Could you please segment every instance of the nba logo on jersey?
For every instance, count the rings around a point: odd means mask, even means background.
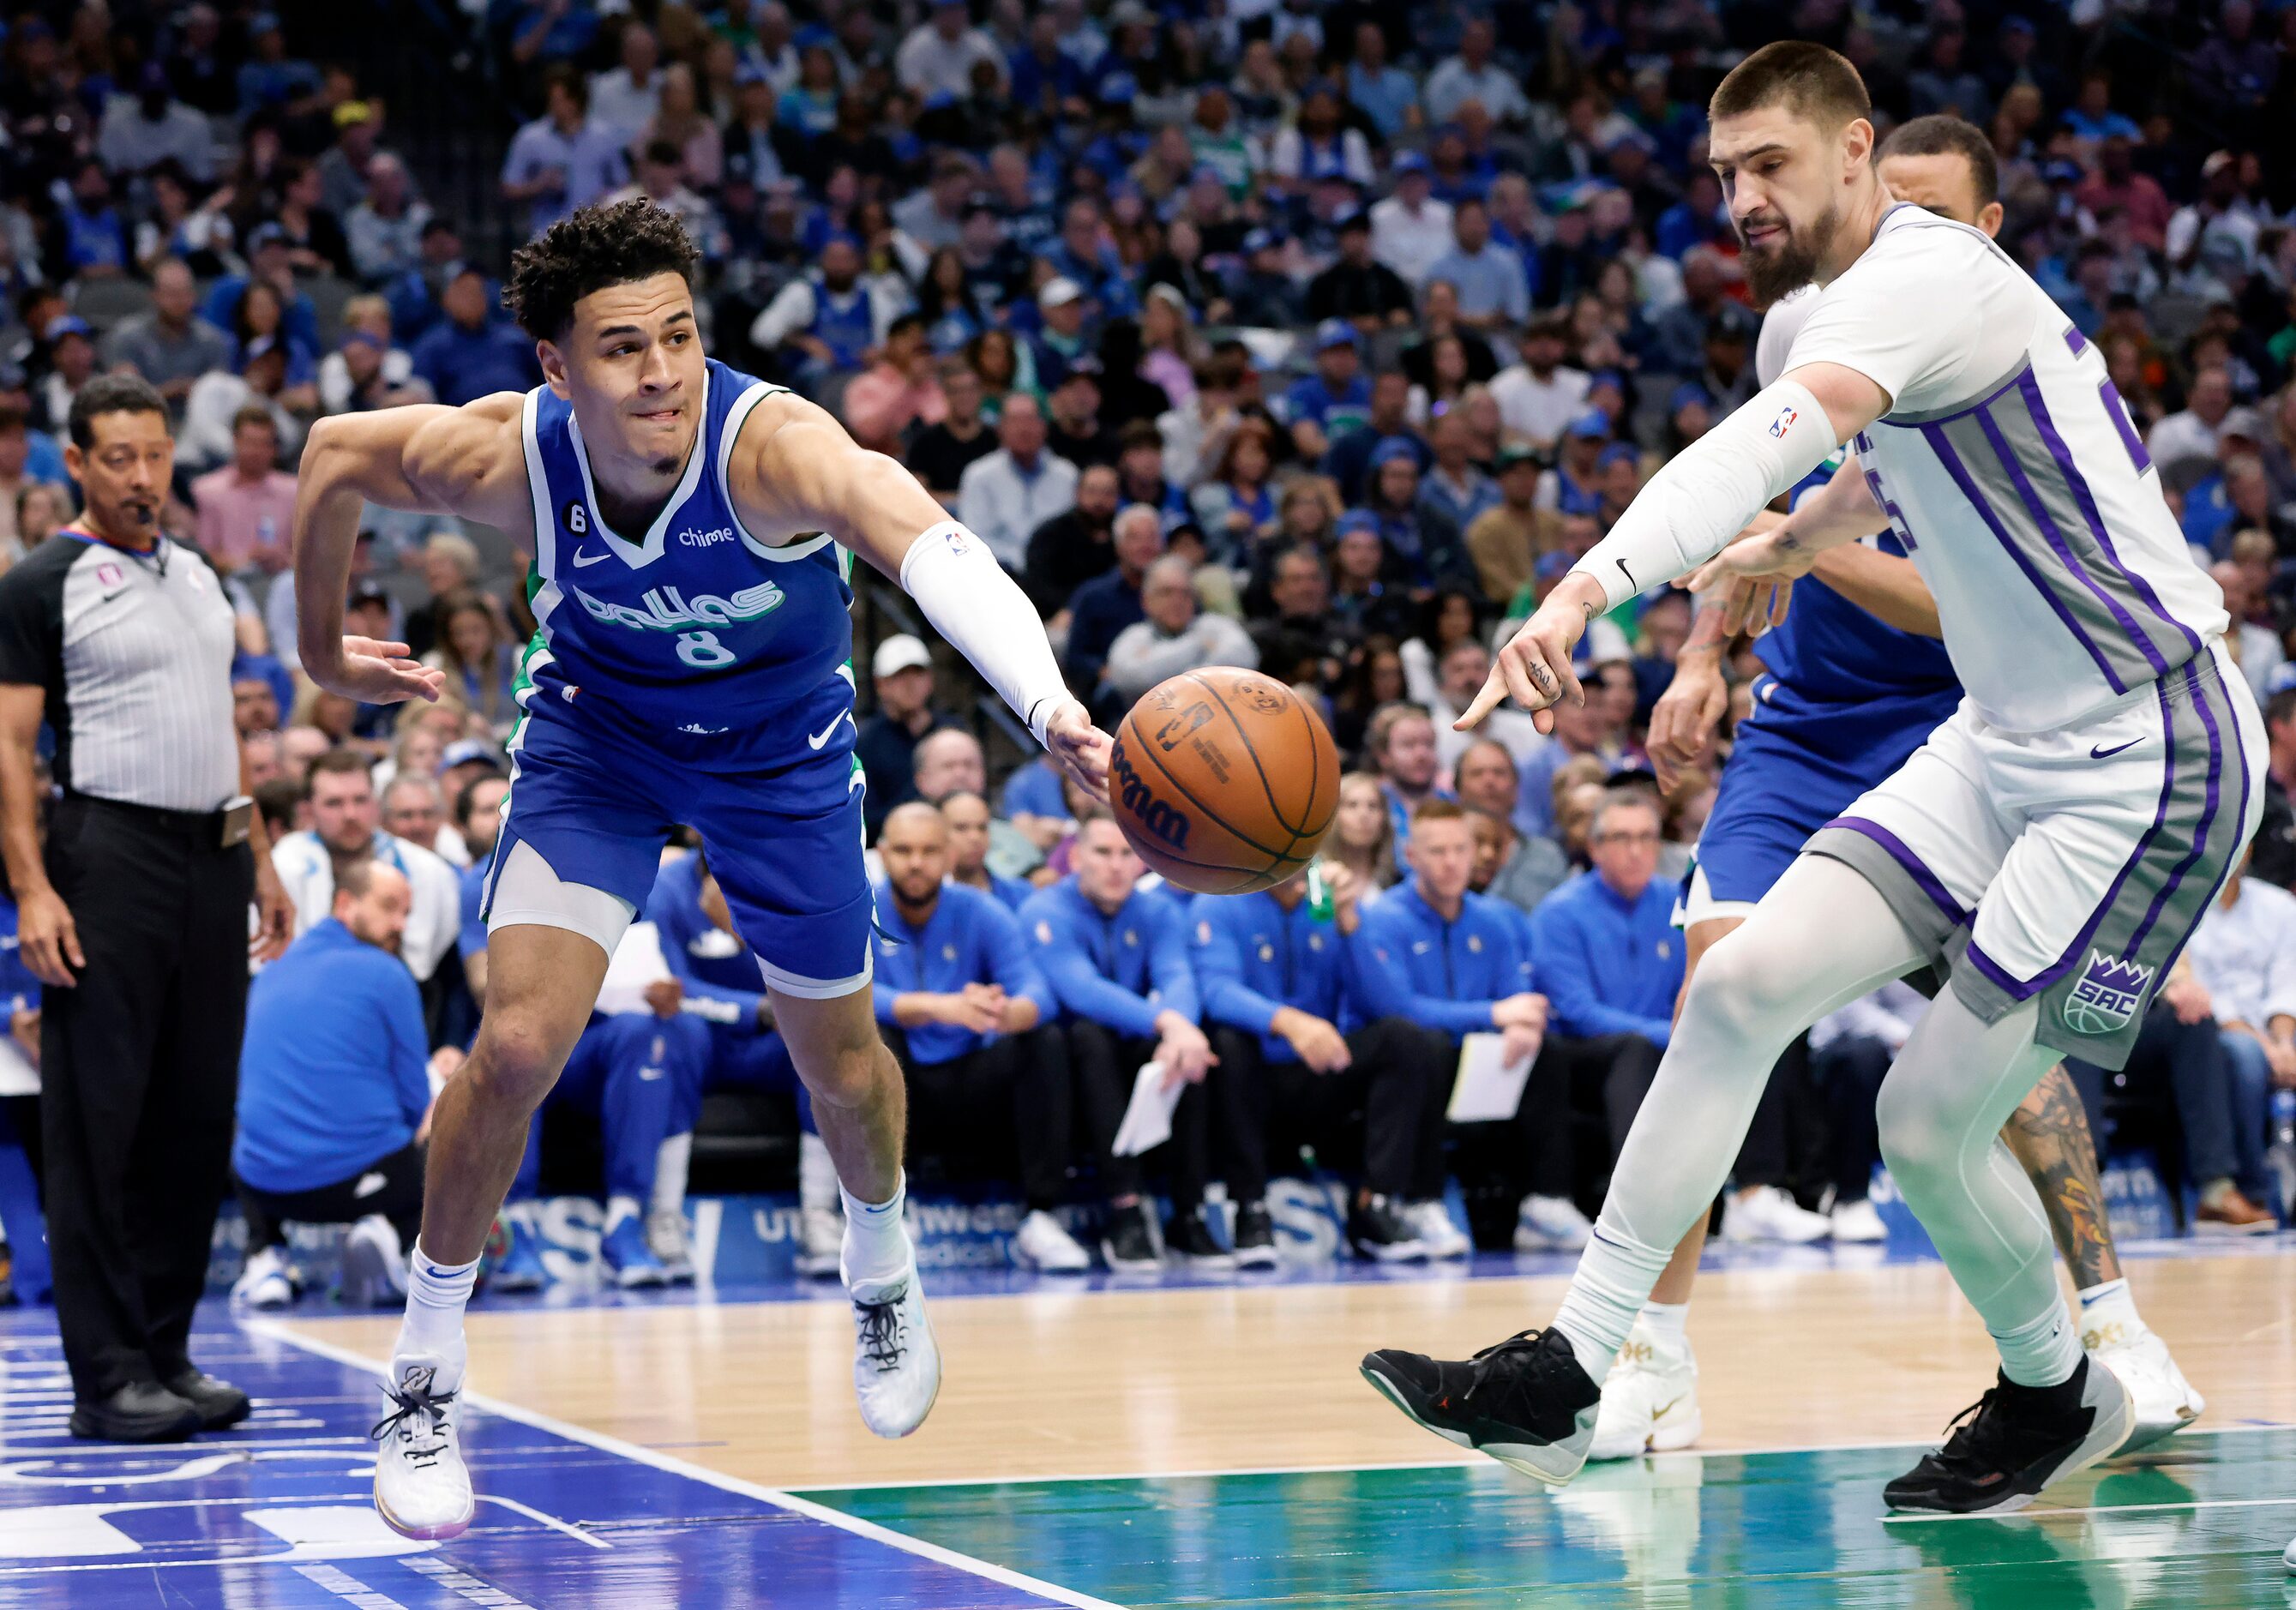
[[[1790,405],[1783,407],[1768,429],[1768,433],[1775,439],[1781,439],[1798,419],[1798,409]]]
[[[2154,969],[2093,949],[2086,971],[2073,987],[2062,1010],[2065,1025],[2075,1032],[2096,1035],[2114,1033],[2125,1028],[2137,1012]]]

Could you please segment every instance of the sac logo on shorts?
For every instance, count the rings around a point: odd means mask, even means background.
[[[2093,1035],[2112,1034],[2125,1029],[2137,1014],[2155,969],[2092,949],[2087,967],[2074,984],[2062,1012],[2064,1023],[2074,1032]]]

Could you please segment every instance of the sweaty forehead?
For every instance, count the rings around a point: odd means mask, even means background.
[[[680,312],[691,316],[693,306],[691,289],[682,275],[665,272],[642,280],[603,287],[579,299],[574,306],[574,323],[577,333],[586,333],[619,325],[634,325],[644,331],[657,330]]]

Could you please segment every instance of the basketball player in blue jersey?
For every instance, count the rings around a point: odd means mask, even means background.
[[[696,828],[762,979],[846,1194],[842,1269],[857,1323],[856,1384],[865,1423],[888,1438],[914,1432],[935,1401],[940,1368],[902,1216],[903,1080],[875,1030],[850,658],[849,554],[895,577],[1088,794],[1103,799],[1110,743],[1065,688],[1036,612],[984,548],[894,460],[862,448],[819,407],[704,357],[689,282],[696,251],[673,215],[640,200],[578,210],[515,254],[504,299],[535,343],[546,384],[532,392],[334,417],[315,426],[301,463],[295,547],[302,663],[321,686],[365,702],[437,697],[439,680],[395,645],[341,635],[345,592],[362,503],[474,519],[532,545],[530,598],[538,629],[522,661],[511,791],[487,897],[490,979],[472,1057],[437,1103],[406,1312],[384,1388],[396,1409],[377,1429],[376,1506],[394,1530],[423,1540],[459,1535],[474,1511],[456,1421],[467,1358],[461,1321],[488,1227],[520,1162],[529,1122],[581,1033],[619,938],[647,897],[671,826]]]
[[[1960,702],[1963,692],[1939,637],[1935,604],[1903,546],[1877,513],[1870,542],[1830,549],[1792,596],[1790,612],[1755,643],[1767,674],[1756,681],[1754,711],[1741,722],[1677,915],[1693,972],[1705,952],[1743,922],[1811,836],[1902,765]],[[2034,1183],[2079,1294],[2082,1343],[2130,1389],[2136,1422],[2122,1452],[2169,1434],[2197,1417],[2204,1403],[2137,1312],[2114,1250],[2083,1105],[2061,1066],[2048,1072],[2003,1130],[2003,1138]],[[1622,1458],[1691,1446],[1702,1430],[1697,1368],[1683,1327],[1708,1224],[1702,1218],[1681,1241],[1605,1381],[1590,1459]],[[1995,235],[2001,221],[1994,152],[1982,130],[1960,119],[1936,114],[1901,124],[1881,146],[1879,173],[1893,196]],[[1728,699],[1719,664],[1731,625],[1719,591],[1701,607],[1670,686],[1653,711],[1649,752],[1663,780],[1705,749]],[[1763,384],[1775,380],[1814,297],[1800,291],[1774,306],[1761,330],[1756,365]],[[1789,493],[1790,505],[1828,481],[1831,465]],[[1878,1239],[1881,1225],[1861,1200],[1867,1228],[1857,1239]],[[1844,1238],[1846,1214],[1836,1208],[1836,1238]]]
[[[1819,829],[1742,924],[1705,954],[1556,1320],[1457,1362],[1383,1350],[1363,1359],[1365,1378],[1422,1425],[1555,1484],[1569,1481],[1587,1457],[1606,1376],[1678,1244],[1718,1195],[1778,1055],[1811,1023],[1885,981],[1941,965],[1948,978],[1890,1069],[1876,1105],[1882,1150],[1897,1184],[1997,1344],[1999,1375],[1945,1443],[1883,1490],[1890,1507],[1967,1515],[2009,1510],[2123,1445],[2135,1420],[2128,1389],[2085,1351],[2057,1288],[2046,1218],[1998,1131],[2062,1055],[2122,1066],[2150,1003],[2252,836],[2262,808],[2263,721],[2222,644],[2229,622],[2219,590],[2194,564],[2100,355],[2024,271],[1982,231],[1897,200],[1875,171],[1870,101],[1854,66],[1819,45],[1781,40],[1734,66],[1712,96],[1710,147],[1759,302],[1817,285],[1777,378],[1667,464],[1506,645],[1463,729],[1512,694],[1546,727],[1557,699],[1581,699],[1571,653],[1591,619],[1672,578],[1788,579],[1887,521],[1929,591],[1964,699],[1905,764]],[[1850,442],[1854,463],[1771,528],[1742,536],[1762,510]]]

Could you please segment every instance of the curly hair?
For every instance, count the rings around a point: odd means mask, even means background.
[[[641,196],[619,203],[586,206],[556,223],[512,255],[510,276],[504,289],[504,303],[528,334],[538,340],[562,340],[569,328],[578,300],[599,290],[670,272],[689,282],[699,254],[678,218]]]

